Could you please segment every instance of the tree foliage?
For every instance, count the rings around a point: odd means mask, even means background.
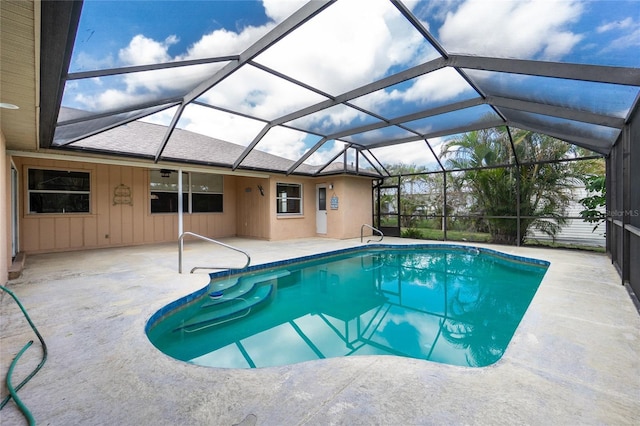
[[[602,209],[606,204],[606,196],[605,175],[593,175],[585,178],[584,181],[588,196],[580,200],[580,203],[586,208],[579,213],[585,222],[596,223],[592,231],[593,233],[606,219],[606,214]]]
[[[471,192],[474,202],[473,209],[486,217],[490,234],[493,242],[511,244],[518,242],[523,243],[528,231],[535,229],[554,237],[566,223],[565,214],[571,199],[571,189],[576,181],[583,175],[582,167],[572,162],[553,162],[553,160],[573,158],[579,154],[576,147],[551,137],[527,131],[515,130],[512,134],[513,145],[505,127],[470,132],[444,143],[440,157],[445,159],[447,168],[460,170],[453,182],[458,190]],[[518,214],[518,204],[520,209],[520,230],[516,218]],[[516,157],[523,164],[516,168]]]
[[[441,173],[430,173],[425,166],[410,165],[401,163],[384,166],[393,177],[385,180],[385,184],[394,185],[398,185],[400,189],[400,227],[410,228],[415,225],[417,215],[438,215],[442,214],[443,202],[444,197],[443,190],[443,178]],[[381,196],[382,203],[386,201],[389,205],[394,205],[395,201],[389,199],[387,194]]]

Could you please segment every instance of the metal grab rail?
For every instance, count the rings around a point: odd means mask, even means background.
[[[219,266],[205,267],[195,267],[191,269],[190,273],[192,273],[197,269],[244,269],[249,266],[251,259],[249,254],[243,250],[240,249],[210,238],[205,237],[201,235],[190,232],[183,232],[180,236],[178,241],[179,243],[179,273],[182,273],[183,257],[183,243],[184,237],[188,235],[213,243],[230,249],[239,252],[243,254],[247,257],[247,261],[245,265],[241,268],[233,267],[223,267]]]
[[[372,226],[367,224],[363,224],[361,227],[361,244],[363,241],[363,231],[365,227],[369,228],[373,231],[378,233],[380,235],[380,239],[375,242],[379,242],[383,240],[384,236],[383,232],[376,228]],[[371,242],[373,240],[368,240],[367,243]]]

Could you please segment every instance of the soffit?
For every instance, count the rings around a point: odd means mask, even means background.
[[[0,1],[0,102],[16,105],[20,109],[12,109],[0,108],[0,118],[1,128],[6,140],[7,149],[35,150],[38,146],[37,138],[38,108],[38,71],[39,59],[36,54],[38,48],[39,28],[39,19],[34,18],[39,14],[39,3],[29,1]]]

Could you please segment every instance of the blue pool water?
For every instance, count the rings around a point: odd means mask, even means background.
[[[372,245],[300,259],[252,267],[241,273],[212,273],[210,283],[199,291],[184,297],[158,311],[147,323],[147,336],[159,350],[177,359],[200,365],[231,368],[251,368],[290,364],[323,358],[362,355],[397,355],[456,365],[480,367],[492,364],[501,358],[548,268],[548,262],[505,255],[492,250],[446,245],[395,246]]]

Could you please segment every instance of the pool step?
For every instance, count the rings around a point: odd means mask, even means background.
[[[255,287],[272,280],[275,279],[290,275],[290,271],[283,271],[259,274],[252,276],[245,276],[240,279],[236,279],[233,285],[227,285],[227,283],[217,283],[209,287],[208,293],[210,300],[202,304],[200,308],[205,308],[227,302],[238,297],[242,297],[252,291]]]
[[[193,332],[232,320],[241,318],[249,314],[252,309],[268,301],[273,291],[274,286],[270,284],[268,285],[256,286],[254,283],[253,290],[244,296],[231,299],[225,298],[221,303],[208,305],[206,309],[201,308],[198,314],[195,315],[173,331]]]

